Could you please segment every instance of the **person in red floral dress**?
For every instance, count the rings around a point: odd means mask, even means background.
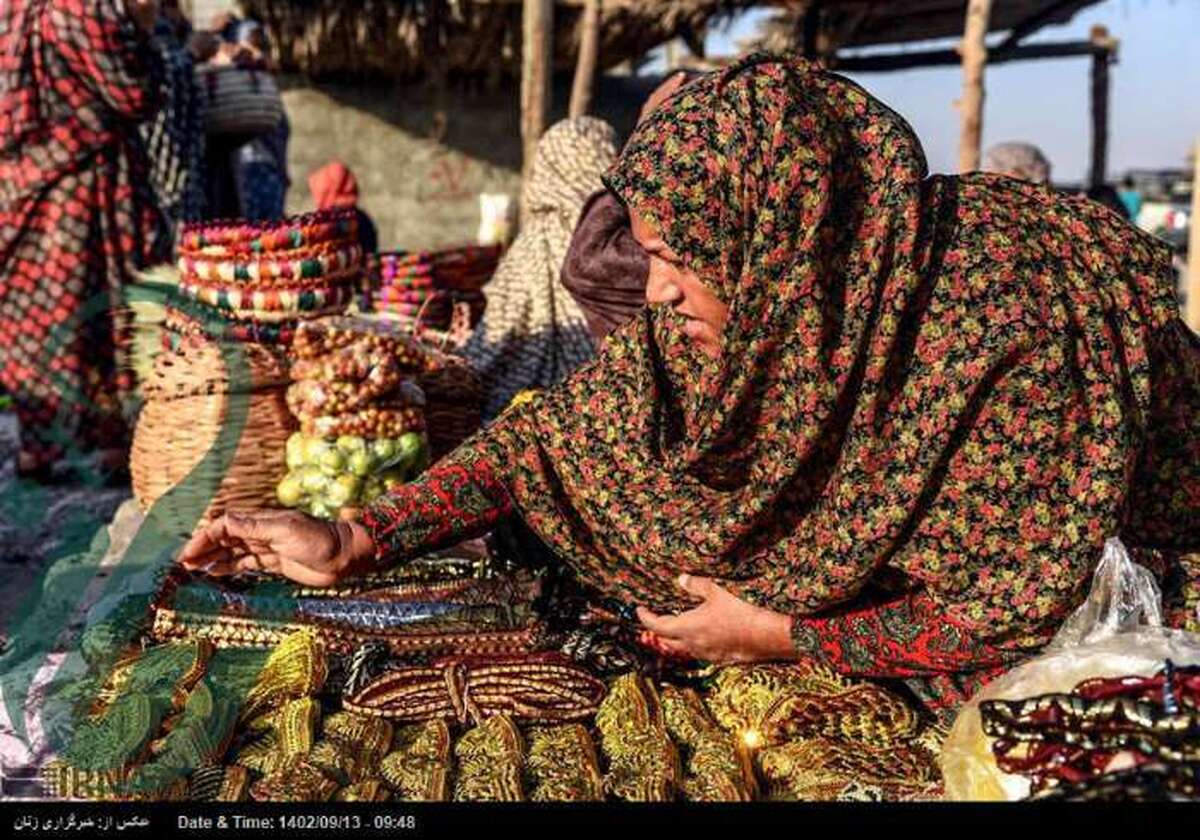
[[[170,256],[162,250],[160,218],[148,188],[147,160],[135,127],[159,107],[162,68],[148,38],[157,14],[157,0],[6,0],[0,8],[0,383],[13,395],[21,430],[19,473],[47,477],[53,464],[71,461],[92,450],[101,450],[102,464],[119,465],[129,436],[122,412],[131,377],[120,361],[128,331],[128,317],[121,308],[121,287],[138,267]]]
[[[625,601],[664,650],[716,662],[812,657],[851,675],[919,680],[930,706],[945,708],[993,673],[1038,650],[1085,596],[1107,536],[1166,553],[1200,549],[1200,342],[1179,319],[1168,249],[1101,206],[999,175],[928,176],[921,146],[905,121],[852,82],[799,59],[758,55],[682,87],[638,128],[605,182],[630,210],[633,235],[649,256],[648,307],[606,339],[598,358],[558,387],[514,406],[423,476],[367,507],[359,522],[322,523],[293,512],[224,517],[192,538],[180,562],[219,574],[258,567],[315,586],[481,533],[505,517],[517,515],[595,593]]]

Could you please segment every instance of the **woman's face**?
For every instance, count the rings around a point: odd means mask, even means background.
[[[720,357],[722,346],[721,338],[728,315],[728,308],[694,272],[684,266],[679,258],[648,224],[636,213],[631,211],[631,227],[634,238],[649,256],[649,271],[646,293],[647,302],[651,304],[669,304],[676,313],[685,319],[684,333],[709,356],[715,358]]]

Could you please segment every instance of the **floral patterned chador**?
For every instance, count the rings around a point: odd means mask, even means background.
[[[1200,343],[1179,320],[1168,250],[1098,205],[997,175],[928,176],[921,147],[906,122],[852,82],[800,60],[759,55],[683,87],[639,128],[606,179],[609,188],[650,225],[730,308],[720,361],[709,360],[683,336],[680,317],[656,304],[608,338],[598,358],[558,388],[511,409],[428,474],[367,509],[364,518],[384,558],[396,560],[476,532],[512,511],[586,582],[603,593],[661,611],[688,607],[674,580],[681,571],[714,577],[741,598],[794,616],[797,649],[854,675],[932,678],[944,687],[965,674],[982,675],[1038,648],[1084,596],[1106,537],[1119,533],[1130,545],[1180,551],[1200,548]]]

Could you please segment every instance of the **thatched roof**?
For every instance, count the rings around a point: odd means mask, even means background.
[[[277,59],[284,70],[302,72],[314,77],[372,75],[407,81],[439,73],[518,77],[521,57],[522,7],[520,0],[242,0],[243,11],[259,16],[270,33]],[[602,70],[640,57],[653,47],[680,36],[701,49],[705,27],[716,17],[748,3],[733,0],[603,0],[599,60]],[[583,0],[555,0],[555,69],[571,70],[578,47]]]
[[[967,0],[821,0],[820,25],[835,47],[862,47],[955,37],[960,37],[963,31]],[[1081,10],[1102,0],[993,0],[989,21],[989,31],[1015,33],[1024,38],[1044,27],[1068,22]],[[791,3],[764,23],[759,36],[743,46],[747,48],[764,48],[779,51],[795,46],[807,2]]]

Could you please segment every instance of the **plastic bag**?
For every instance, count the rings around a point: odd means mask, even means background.
[[[1107,540],[1103,557],[1096,570],[1087,600],[1070,616],[1042,654],[996,679],[967,703],[957,717],[942,749],[942,766],[947,799],[996,801],[1025,799],[1030,793],[1030,779],[1002,772],[995,763],[988,738],[982,730],[979,703],[991,699],[1021,699],[1054,692],[1068,692],[1086,678],[1132,675],[1149,676],[1159,672],[1168,658],[1177,665],[1200,665],[1200,635],[1162,627],[1161,593],[1151,572],[1132,561],[1119,539]]]

